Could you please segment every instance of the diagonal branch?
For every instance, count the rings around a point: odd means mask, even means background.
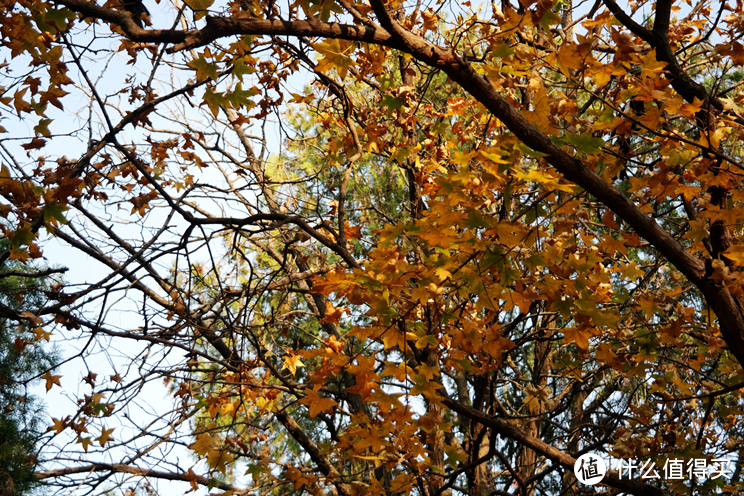
[[[633,20],[631,16],[626,13],[614,0],[603,0],[608,9],[616,18],[634,34],[643,40],[652,45],[656,42],[656,37],[654,33],[650,31],[640,24]]]

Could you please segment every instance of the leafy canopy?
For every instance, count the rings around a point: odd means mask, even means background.
[[[683,479],[629,479],[611,471],[601,484],[632,495],[741,493],[744,337],[744,195],[741,145],[744,109],[741,5],[722,2],[521,1],[493,3],[318,0],[193,2],[151,5],[80,0],[4,0],[0,25],[4,53],[0,185],[4,265],[54,257],[57,245],[85,261],[83,283],[55,288],[29,310],[0,307],[3,317],[27,325],[55,325],[54,335],[77,346],[70,359],[84,372],[73,378],[50,368],[42,375],[47,391],[81,383],[72,405],[53,411],[40,478],[61,490],[156,492],[153,481],[182,481],[188,490],[215,489],[223,493],[385,495],[579,494],[583,490],[572,473],[576,457],[587,451],[624,461],[705,461]]]

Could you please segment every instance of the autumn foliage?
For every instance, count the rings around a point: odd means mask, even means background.
[[[3,0],[1,26],[3,53],[0,144],[0,228],[9,245],[0,262],[39,259],[72,266],[67,281],[45,292],[47,300],[23,314],[3,304],[0,315],[17,323],[19,333],[36,332],[61,342],[69,362],[39,376],[50,393],[65,389],[69,402],[52,407],[39,477],[55,490],[151,494],[213,490],[224,494],[453,495],[706,494],[742,493],[744,388],[744,161],[744,18],[742,2],[598,0],[592,4],[550,0],[490,3],[321,0],[192,0],[156,3],[74,0]],[[671,480],[622,477],[614,470],[594,489],[576,482],[574,460],[587,451],[625,461],[731,460],[726,476]]]

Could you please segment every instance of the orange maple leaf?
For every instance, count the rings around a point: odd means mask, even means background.
[[[192,468],[190,468],[187,472],[183,474],[183,478],[189,482],[191,487],[191,489],[186,493],[190,492],[195,491],[198,489],[198,482],[196,474],[194,473]]]
[[[325,314],[324,318],[319,322],[324,323],[338,323],[346,308],[333,306],[331,303],[328,303],[326,307]]]
[[[330,412],[332,407],[338,405],[337,402],[329,398],[320,397],[317,393],[320,387],[319,385],[314,389],[306,389],[305,392],[307,396],[299,400],[299,403],[308,406],[310,418],[313,418],[321,412]]]
[[[570,328],[563,328],[564,337],[564,342],[572,342],[576,344],[582,351],[587,351],[589,346],[589,339],[590,335],[586,329]]]

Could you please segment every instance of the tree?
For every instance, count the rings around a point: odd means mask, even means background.
[[[42,374],[54,364],[54,353],[43,347],[44,341],[49,341],[49,334],[42,327],[22,325],[10,326],[8,320],[4,318],[0,320],[0,401],[3,407],[0,416],[0,495],[27,494],[37,483],[34,473],[38,456],[37,442],[42,436],[46,426],[42,422],[45,412],[37,398],[28,391],[35,378]],[[38,307],[44,300],[44,291],[50,289],[50,276],[62,271],[58,269],[39,269],[35,270],[15,262],[6,264],[0,271],[0,303],[3,309],[22,313],[25,307]],[[2,243],[3,248],[7,248],[7,243]]]
[[[175,480],[228,492],[339,494],[585,494],[572,472],[577,456],[589,452],[630,462],[688,463],[691,476],[656,481],[609,472],[602,484],[629,495],[717,494],[741,492],[740,469],[724,472],[726,458],[740,468],[744,339],[741,156],[742,118],[740,4],[597,1],[590,7],[547,1],[496,4],[317,1],[191,1],[161,7],[148,27],[126,5],[75,0],[3,2],[2,41],[10,56],[2,106],[33,131],[26,137],[17,125],[2,142],[7,163],[0,173],[1,209],[16,228],[3,227],[10,246],[0,261],[40,258],[46,234],[95,261],[98,280],[54,293],[31,314],[57,324],[61,336],[79,342],[90,394],[82,394],[74,411],[53,418],[48,445],[58,450],[38,476],[62,489],[156,491],[152,481]],[[170,388],[170,405],[138,409],[158,382]],[[87,368],[89,356],[106,353],[110,370]],[[87,116],[69,110],[81,99],[90,103]],[[48,372],[48,388],[70,379]],[[187,450],[196,458],[186,464],[177,450]],[[6,319],[29,319],[3,308]],[[271,138],[276,119],[282,142]]]

